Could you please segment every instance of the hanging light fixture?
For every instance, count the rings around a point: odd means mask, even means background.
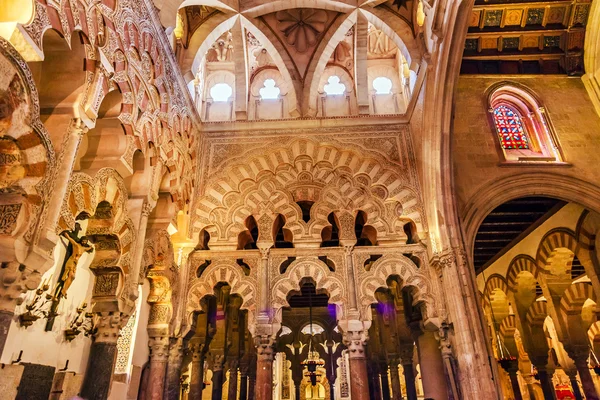
[[[312,296],[310,291],[309,293],[309,332],[310,334],[308,346],[308,354],[307,359],[301,362],[301,365],[306,366],[308,371],[305,375],[309,377],[312,386],[316,386],[317,382],[317,379],[321,374],[317,372],[317,367],[324,367],[324,361],[321,360],[318,353],[313,346],[313,340],[314,336],[313,331],[312,303]]]

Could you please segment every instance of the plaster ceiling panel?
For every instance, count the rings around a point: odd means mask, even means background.
[[[305,76],[309,64],[314,54],[316,49],[335,19],[341,13],[320,9],[299,8],[283,10],[268,14],[261,17],[285,48],[301,76]]]
[[[522,40],[522,44],[523,48],[538,48],[539,46],[539,39],[540,39],[539,35],[524,35]]]
[[[520,25],[523,15],[523,10],[521,9],[510,9],[505,12],[504,23],[505,26],[511,26]]]
[[[559,6],[557,7],[550,7],[547,13],[546,14],[546,24],[564,24],[565,17],[567,8],[564,6]]]
[[[484,49],[497,49],[498,45],[498,37],[494,36],[495,37],[483,37],[481,40],[481,48]]]
[[[480,10],[473,10],[469,21],[469,27],[478,27],[479,25],[482,11]]]

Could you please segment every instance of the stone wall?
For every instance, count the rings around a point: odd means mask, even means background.
[[[502,77],[480,76],[461,76],[458,81],[455,99],[452,138],[452,147],[456,194],[458,200],[459,212],[464,213],[464,208],[472,196],[496,181],[516,173],[531,172],[544,172],[576,177],[597,185],[600,183],[597,166],[600,162],[600,119],[596,113],[581,79],[559,76]],[[493,84],[505,80],[517,82],[528,87],[536,93],[545,107],[556,131],[567,165],[558,166],[549,164],[508,166],[501,164],[501,157],[498,151],[499,146],[494,128],[489,121],[486,91]]]

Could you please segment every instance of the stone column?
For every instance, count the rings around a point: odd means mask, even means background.
[[[400,360],[403,367],[403,374],[405,378],[406,388],[406,396],[408,400],[416,400],[417,396],[415,378],[413,363],[414,345],[406,343],[405,345],[400,347]]]
[[[556,400],[556,392],[554,386],[552,382],[552,378],[554,371],[547,368],[545,361],[543,365],[535,365],[538,372],[538,378],[540,381],[544,396],[544,399],[551,400]]]
[[[570,380],[574,396],[575,396],[575,400],[583,400],[583,397],[581,392],[579,386],[577,379],[577,370],[575,369],[570,368],[564,370]]]
[[[121,313],[107,313],[105,314],[100,314],[95,339],[91,347],[81,391],[81,397],[90,400],[106,400],[109,394],[117,355],[117,339],[123,323]]]
[[[247,400],[248,380],[248,376],[244,373],[242,371],[240,379],[240,385],[239,394],[240,392],[239,400]]]
[[[224,377],[224,356],[221,354],[213,355],[212,364],[212,373],[213,371],[212,382],[213,386],[212,391],[212,400],[222,400],[222,393]]]
[[[425,331],[418,336],[416,341],[423,385],[425,398],[442,399],[448,399],[448,394],[447,381],[446,381],[443,362],[438,340],[436,338],[433,332]]]
[[[256,385],[255,392],[255,398],[261,400],[272,400],[273,394],[273,371],[274,349],[273,350],[274,340],[269,336],[259,336],[255,340],[257,351]]]
[[[588,358],[589,354],[586,348],[586,351],[582,351],[577,354],[573,359],[581,380],[585,396],[587,400],[600,400],[592,377],[590,371],[588,364]]]
[[[179,400],[181,374],[183,358],[183,347],[182,338],[172,337],[170,340],[170,345],[167,369],[166,385],[164,394],[164,398],[168,400]]]
[[[248,400],[255,400],[256,384],[256,372],[253,370],[252,372],[248,374],[248,397],[247,395]]]
[[[232,361],[228,364],[230,365],[229,372],[229,377],[228,396],[228,400],[237,400],[238,373],[237,361]]]
[[[383,400],[391,400],[389,382],[387,368],[387,364],[383,363],[384,364],[380,364],[379,371],[379,373],[381,381],[381,391]]]
[[[389,364],[391,384],[392,386],[392,400],[402,400],[401,384],[398,367],[399,363],[397,359],[392,359]]]
[[[369,400],[369,390],[367,368],[367,361],[365,353],[365,346],[368,337],[366,331],[344,331],[343,337],[343,341],[348,350],[349,360],[349,369],[351,373],[350,380],[350,388],[351,398],[354,400]]]
[[[270,248],[266,248],[260,247],[261,260],[260,277],[258,286],[259,288],[259,311],[257,319],[260,323],[269,323],[269,316],[268,314],[270,306],[269,303],[269,272],[268,274]]]
[[[190,378],[190,386],[188,398],[192,400],[198,400],[202,398],[202,393],[204,386],[204,381],[203,383],[204,375],[204,344],[195,343],[190,345],[192,353],[192,368]]]
[[[517,374],[518,370],[518,360],[514,359],[515,360],[503,360],[499,361],[502,368],[508,373],[511,383],[511,385],[515,399],[516,400],[523,400],[520,387],[518,380]]]
[[[169,341],[168,337],[157,337],[149,339],[150,355],[150,369],[148,382],[147,395],[150,399],[155,400],[162,399],[164,392],[164,385],[166,374],[168,357]]]

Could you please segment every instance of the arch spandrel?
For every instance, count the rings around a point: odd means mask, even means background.
[[[382,257],[373,263],[369,271],[356,266],[354,271],[358,271],[358,282],[357,282],[361,311],[367,319],[370,319],[370,310],[371,304],[378,302],[374,294],[379,288],[388,288],[388,279],[392,277],[398,277],[403,288],[411,289],[413,296],[413,305],[421,307],[425,325],[433,324],[437,327],[444,316],[439,315],[439,310],[442,308],[436,299],[434,292],[433,285],[430,279],[424,272],[420,271],[412,261],[403,255],[399,254],[387,254]]]

